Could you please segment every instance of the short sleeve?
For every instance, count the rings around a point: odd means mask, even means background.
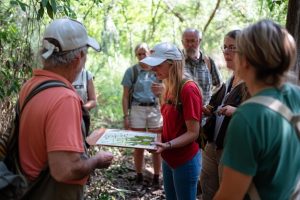
[[[122,80],[121,85],[126,86],[124,87],[128,87],[130,88],[133,84],[133,79],[132,81],[133,77],[132,79],[133,75],[133,70],[131,66],[130,68],[129,68],[126,70]]]
[[[82,114],[81,111],[80,100],[77,99],[71,96],[68,96],[61,99],[53,108],[51,113],[49,114],[45,130],[46,130],[47,152],[56,151],[65,151],[80,152],[84,152],[83,142],[83,138],[81,130],[81,118]]]
[[[244,174],[252,176],[256,174],[257,168],[257,162],[256,160],[258,152],[258,142],[255,141],[255,137],[253,131],[251,127],[245,118],[242,113],[237,110],[233,116],[228,127],[226,137],[224,143],[224,149],[222,159],[222,163],[226,166],[231,168]]]
[[[186,120],[195,120],[200,121],[202,116],[202,99],[199,88],[198,87],[194,82],[187,82],[183,87],[181,93],[181,98],[183,110],[184,118]]]

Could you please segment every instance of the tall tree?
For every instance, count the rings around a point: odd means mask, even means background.
[[[292,70],[292,71],[296,72],[298,80],[298,84],[299,83],[300,77],[300,71],[299,73],[300,67],[300,34],[299,36],[300,30],[300,1],[298,0],[289,0],[288,7],[287,17],[286,26],[287,30],[292,34],[295,39],[297,46],[297,59],[296,64]]]

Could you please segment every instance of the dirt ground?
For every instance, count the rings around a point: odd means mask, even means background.
[[[160,187],[154,187],[150,184],[152,183],[153,171],[151,163],[152,158],[149,152],[145,151],[145,162],[144,179],[143,184],[137,185],[135,182],[135,172],[133,162],[133,149],[117,148],[104,148],[94,147],[90,149],[90,153],[93,154],[99,151],[108,151],[112,152],[114,156],[114,160],[111,166],[107,169],[99,170],[95,170],[91,176],[88,184],[85,189],[85,199],[90,200],[162,200],[166,199],[165,196],[162,184],[162,174],[160,180]],[[199,195],[197,199],[202,199]]]
[[[88,184],[85,189],[85,199],[90,200],[130,200],[160,200],[165,199],[165,197],[162,185],[162,181],[160,180],[160,187],[152,187],[152,182],[153,172],[151,164],[151,154],[145,151],[145,161],[144,179],[143,184],[136,185],[135,180],[135,173],[132,154],[132,149],[116,148],[105,148],[99,149],[99,147],[93,147],[90,151],[91,155],[100,150],[106,150],[112,152],[114,155],[114,160],[112,165],[107,169],[99,170],[95,170],[91,176]]]

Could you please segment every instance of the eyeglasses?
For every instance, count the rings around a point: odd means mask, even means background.
[[[235,46],[231,46],[227,47],[228,46],[222,46],[221,49],[223,53],[227,52],[232,53],[237,52],[237,48]]]

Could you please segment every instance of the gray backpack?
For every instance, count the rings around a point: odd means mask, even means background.
[[[280,101],[274,98],[267,96],[257,96],[251,98],[243,103],[243,105],[249,103],[255,103],[260,104],[278,113],[290,123],[295,129],[298,136],[299,141],[300,139],[300,114],[293,114],[293,112],[285,105]],[[261,199],[259,195],[256,187],[254,183],[252,182],[249,188],[248,193],[251,200],[259,200]],[[300,176],[298,182],[296,185],[294,191],[289,199],[294,200],[299,200],[300,198]]]

